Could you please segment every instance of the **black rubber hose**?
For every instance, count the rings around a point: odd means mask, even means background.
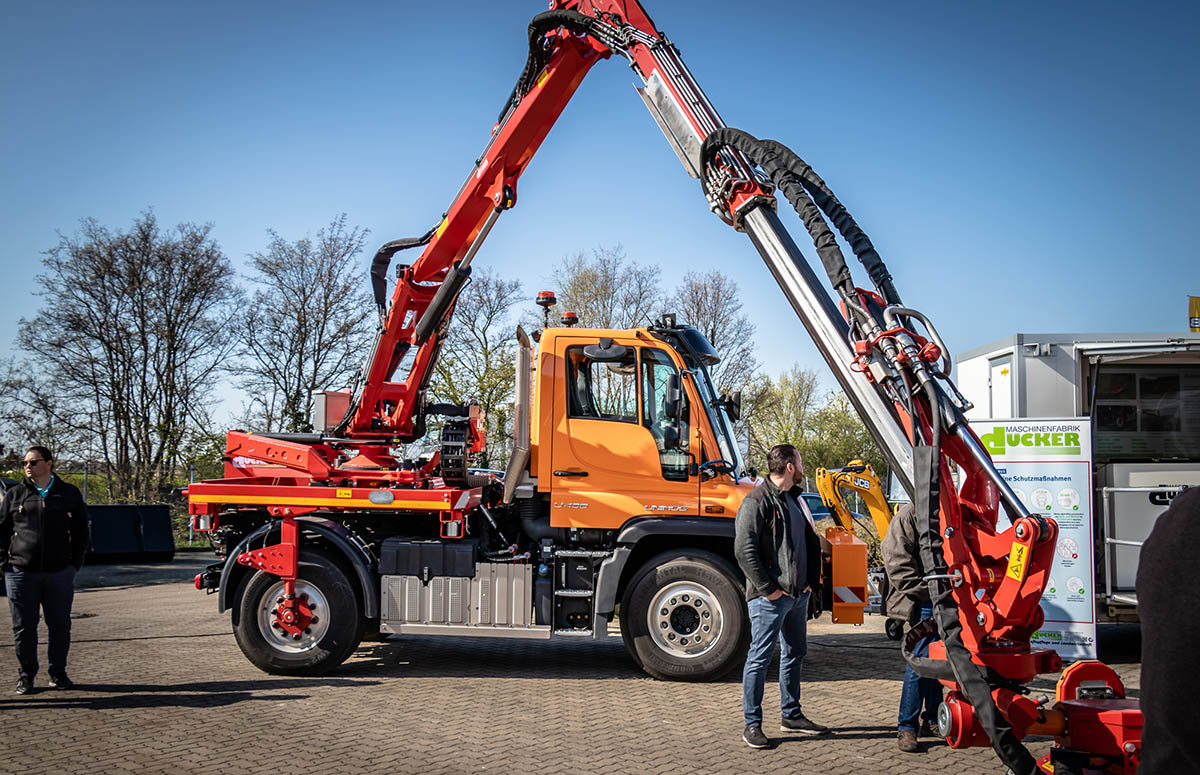
[[[826,216],[850,246],[856,256],[867,270],[872,281],[888,304],[901,304],[900,296],[884,263],[869,238],[828,186],[805,161],[784,144],[773,140],[759,140],[741,130],[725,128],[712,132],[702,146],[701,163],[706,166],[715,156],[721,145],[729,145],[744,153],[752,161],[764,169],[776,184],[782,189],[780,172],[768,170],[761,162],[762,152],[772,153],[782,161],[788,171],[795,176],[816,205]],[[835,288],[841,289],[839,282],[830,276]],[[795,206],[794,195],[785,194]],[[847,296],[855,296],[852,290]]]
[[[509,109],[519,103],[532,87],[538,76],[548,63],[551,53],[542,44],[545,35],[552,30],[562,27],[580,34],[590,33],[596,21],[590,17],[573,10],[556,10],[544,12],[533,17],[528,28],[529,50],[525,66],[516,84],[501,110],[497,121],[502,121]]]
[[[805,189],[801,181],[787,171],[786,165],[757,138],[741,130],[727,127],[715,130],[708,135],[701,146],[700,161],[702,171],[714,159],[721,147],[728,146],[743,153],[753,163],[763,169],[797,211],[810,235],[832,285],[841,294],[854,295],[853,278],[832,232],[828,227],[819,209]],[[701,180],[707,196],[707,180],[702,174]]]
[[[1016,736],[1008,722],[998,710],[991,695],[991,689],[982,668],[974,663],[962,640],[962,629],[957,606],[946,578],[927,580],[936,623],[945,647],[946,659],[966,699],[973,707],[980,724],[1000,759],[1017,775],[1034,775],[1037,766],[1034,758]],[[943,553],[939,511],[941,419],[937,389],[931,381],[923,386],[930,410],[931,440],[927,446],[917,433],[918,446],[914,447],[914,482],[916,486],[914,505],[918,526],[918,542],[923,570],[930,575],[946,575],[947,569]],[[920,668],[928,666],[913,664],[913,669],[920,674]]]
[[[762,140],[762,144],[782,158],[792,173],[799,176],[806,189],[849,245],[856,256],[866,269],[873,283],[880,291],[887,303],[900,305],[901,301],[885,264],[869,238],[819,175],[801,158],[785,145],[774,140]]]
[[[438,229],[436,225],[419,238],[407,238],[390,241],[379,248],[372,261],[370,271],[373,293],[376,304],[382,310],[386,308],[387,272],[391,259],[396,252],[428,244]]]

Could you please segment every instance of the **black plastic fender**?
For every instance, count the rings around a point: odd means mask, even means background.
[[[375,581],[376,558],[350,538],[350,533],[344,526],[332,521],[300,518],[296,520],[302,536],[306,533],[315,534],[337,548],[354,569],[362,592],[364,618],[374,618],[379,616],[379,588]],[[221,572],[218,593],[218,612],[223,613],[231,608],[236,585],[230,582],[238,572],[252,570],[238,564],[236,557],[254,547],[255,543],[263,544],[271,531],[279,532],[281,521],[276,521],[260,527],[245,537],[230,553]]]
[[[626,563],[638,541],[650,536],[674,535],[696,537],[713,537],[733,539],[735,534],[734,519],[719,517],[661,517],[646,516],[634,518],[625,523],[618,535],[613,555],[602,562],[597,574],[594,596],[593,633],[602,633],[617,604],[619,583]]]

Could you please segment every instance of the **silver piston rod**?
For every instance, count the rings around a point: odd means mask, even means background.
[[[757,205],[744,216],[743,226],[838,382],[876,442],[889,460],[892,470],[911,497],[914,492],[912,480],[912,446],[882,395],[858,373],[851,370],[854,355],[847,338],[848,327],[824,290],[821,282],[770,206]]]

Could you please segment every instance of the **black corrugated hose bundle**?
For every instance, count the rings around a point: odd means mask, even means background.
[[[611,49],[623,45],[617,36],[619,32],[601,21],[572,10],[554,10],[535,15],[528,26],[529,51],[526,64],[512,92],[502,108],[497,121],[502,121],[509,109],[519,103],[534,85],[538,76],[549,62],[552,52],[543,42],[546,34],[560,27],[581,35],[589,34],[594,36]]]
[[[867,270],[877,290],[888,304],[902,303],[885,266],[873,244],[823,180],[803,160],[780,142],[760,140],[741,130],[722,127],[706,137],[701,150],[702,170],[715,159],[723,146],[733,147],[762,169],[795,208],[812,239],[832,285],[854,315],[872,314],[860,305],[852,276],[826,218],[835,226]],[[943,578],[927,581],[934,610],[934,620],[946,648],[946,663],[911,656],[912,644],[906,642],[905,657],[919,674],[940,679],[955,680],[972,706],[996,753],[1016,775],[1034,775],[1037,764],[997,708],[991,696],[992,685],[1014,687],[997,674],[975,664],[961,639],[962,627],[949,583]],[[943,554],[939,512],[941,412],[942,407],[937,386],[930,380],[923,388],[930,407],[931,437],[928,444],[920,432],[914,434],[914,462],[915,506],[919,529],[922,566],[932,575],[944,575],[947,570]],[[707,180],[702,174],[701,180],[707,196]]]

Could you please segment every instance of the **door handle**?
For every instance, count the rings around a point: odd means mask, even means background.
[[[553,472],[554,476],[561,477],[587,477],[589,472],[583,471],[577,471],[555,470]]]

